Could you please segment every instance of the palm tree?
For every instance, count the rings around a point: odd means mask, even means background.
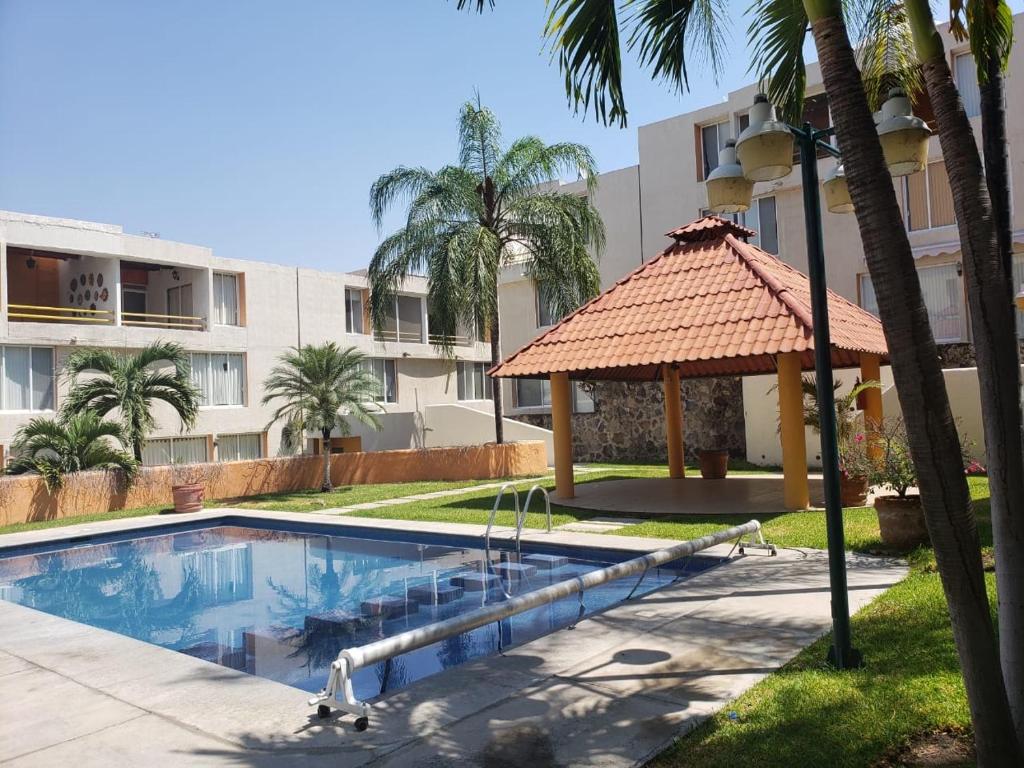
[[[957,434],[909,242],[875,128],[870,105],[846,25],[843,0],[759,0],[751,29],[760,42],[755,48],[755,66],[761,63],[785,85],[787,71],[777,63],[788,62],[789,85],[802,91],[803,75],[792,62],[797,60],[809,25],[815,42],[864,249],[890,351],[891,364],[919,480],[922,503],[948,603],[975,729],[979,761],[986,765],[1019,765],[1022,751],[1014,731],[985,589],[978,534],[962,465]],[[622,82],[619,7],[615,0],[551,0],[546,32],[558,54],[571,103],[605,121],[626,122]],[[715,0],[620,0],[628,10],[629,47],[637,49],[641,63],[680,89],[687,88],[686,51],[706,56],[714,67],[722,55],[721,30],[727,28],[726,5]],[[459,5],[484,9],[486,0],[460,0]]]
[[[33,473],[41,475],[50,493],[62,488],[65,474],[93,469],[121,470],[129,484],[137,476],[139,463],[133,456],[111,441],[126,446],[127,438],[123,427],[119,423],[104,420],[94,412],[86,410],[60,419],[36,417],[18,431],[12,443],[12,451],[16,457],[8,466],[7,472],[11,474]]]
[[[422,167],[400,167],[380,177],[370,189],[370,208],[378,229],[386,212],[399,198],[409,201],[405,225],[381,242],[369,265],[371,316],[376,327],[382,327],[402,280],[413,273],[427,275],[431,328],[438,347],[449,356],[459,329],[484,327],[490,336],[492,366],[501,360],[501,340],[498,307],[498,279],[501,268],[522,259],[525,271],[544,292],[555,315],[567,314],[598,293],[600,280],[593,254],[600,254],[604,244],[604,227],[589,197],[595,190],[597,169],[590,149],[575,143],[546,144],[534,135],[521,138],[504,147],[497,118],[476,99],[463,105],[459,119],[459,162],[434,172]],[[586,181],[588,196],[560,192],[556,182],[562,173],[582,176]],[[502,387],[493,386],[496,443],[503,442]]]
[[[155,342],[133,354],[93,348],[77,350],[68,357],[64,369],[73,382],[61,411],[69,416],[88,409],[103,417],[117,409],[126,440],[138,462],[142,461],[142,448],[146,438],[155,426],[152,407],[155,400],[167,403],[178,415],[185,429],[193,428],[198,412],[200,393],[190,380],[189,356],[180,344],[168,342]],[[86,373],[93,374],[82,381],[79,377]]]
[[[376,429],[380,429],[379,421],[374,413],[374,400],[380,396],[379,385],[368,371],[364,355],[353,347],[342,350],[333,341],[319,345],[308,345],[294,348],[283,354],[264,382],[264,406],[278,399],[285,401],[275,411],[270,423],[285,420],[282,433],[286,447],[300,445],[306,430],[319,430],[323,439],[323,477],[321,491],[326,492],[332,489],[330,474],[330,437],[335,428],[344,436],[350,433],[349,416]]]

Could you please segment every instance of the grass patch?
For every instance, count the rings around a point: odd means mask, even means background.
[[[128,510],[116,510],[108,512],[82,516],[23,522],[0,527],[0,534],[16,533],[64,526],[68,525],[139,517],[158,514],[171,510],[167,505],[162,505]]]

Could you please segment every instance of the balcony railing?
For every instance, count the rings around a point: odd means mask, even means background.
[[[205,329],[205,318],[193,316],[172,315],[131,312],[121,312],[122,325],[129,326],[172,328],[184,330],[197,330],[201,331]]]
[[[466,335],[447,336],[431,334],[429,337],[429,343],[437,346],[441,346],[446,342],[454,346],[468,346],[473,344],[475,340]]]
[[[20,321],[61,322],[112,325],[115,321],[114,313],[110,310],[98,310],[76,307],[59,307],[18,304],[8,304],[8,317]]]
[[[375,341],[386,342],[418,343],[422,343],[422,334],[419,332],[412,332],[385,330],[374,331],[373,337]]]

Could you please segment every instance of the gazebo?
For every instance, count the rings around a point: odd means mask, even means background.
[[[778,380],[779,417],[784,479],[784,501],[786,509],[805,509],[810,504],[801,379],[802,372],[814,370],[813,328],[808,277],[776,257],[747,242],[756,232],[716,216],[707,216],[667,233],[673,244],[493,368],[489,375],[505,378],[550,378],[557,497],[566,499],[574,497],[570,381],[663,381],[669,477],[684,478],[683,415],[680,394],[680,379],[776,373]],[[862,380],[877,380],[889,353],[879,319],[836,293],[828,292],[832,362],[835,369],[859,367]],[[865,392],[864,417],[876,423],[882,415],[880,390],[872,389]]]

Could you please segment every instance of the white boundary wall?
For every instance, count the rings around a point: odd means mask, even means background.
[[[494,441],[494,410],[485,410],[486,404],[481,401],[477,407],[455,404],[444,404],[428,405],[423,409],[424,427],[424,447],[440,447],[481,444]],[[551,430],[507,418],[503,418],[504,436],[507,441],[542,440],[545,444],[549,466],[554,464],[553,434]]]

